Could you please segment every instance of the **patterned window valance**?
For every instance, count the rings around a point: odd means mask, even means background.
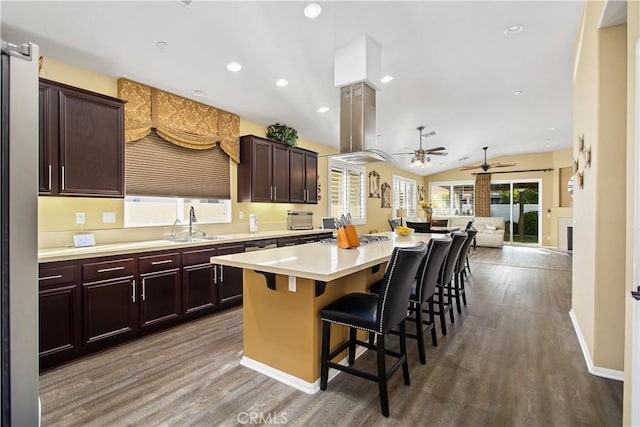
[[[126,79],[118,79],[118,96],[128,101],[125,105],[125,141],[129,142],[138,140],[148,135],[154,127],[158,135],[167,140],[179,146],[197,150],[203,150],[212,148],[219,144],[222,150],[235,162],[239,163],[239,116],[222,110]]]

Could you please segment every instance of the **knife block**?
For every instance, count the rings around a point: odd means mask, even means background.
[[[337,233],[337,246],[340,248],[354,248],[360,246],[360,243],[356,229],[353,225],[346,225],[348,226],[338,228]]]

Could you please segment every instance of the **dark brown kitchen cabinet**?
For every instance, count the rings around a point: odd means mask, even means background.
[[[131,258],[87,262],[82,265],[82,300],[84,320],[84,341],[85,345],[103,341],[116,342],[117,337],[129,334],[138,329],[138,294],[139,290],[135,275],[135,260]]]
[[[266,139],[249,135],[241,137],[241,161],[238,167],[238,201],[245,202],[289,202],[289,146]]]
[[[183,267],[182,280],[183,302],[183,315],[188,316],[196,313],[208,311],[214,308],[217,302],[217,291],[214,279],[215,268],[210,262],[210,258],[217,255],[217,249],[214,247],[208,247],[203,249],[185,250],[183,253]]]
[[[297,237],[283,237],[285,238],[281,238],[277,239],[277,246],[280,247],[291,246],[298,245],[299,243],[299,238]]]
[[[124,197],[124,101],[114,98],[40,78],[40,132],[39,187],[41,195],[83,196],[104,197]]]
[[[183,252],[183,313],[187,315],[213,309],[220,304],[229,305],[242,301],[242,269],[231,267],[211,264],[209,259],[213,256],[244,252],[244,243],[236,243]]]
[[[217,284],[219,299],[218,304],[227,304],[238,303],[242,301],[243,287],[243,272],[241,268],[218,265],[213,267],[217,267],[218,271],[215,277]],[[222,245],[218,247],[218,255],[226,255],[244,252],[244,243],[234,244]]]
[[[140,286],[141,290],[140,299],[140,311],[141,327],[144,328],[162,323],[170,323],[179,319],[182,314],[180,257],[178,252],[166,253],[139,257]]]
[[[45,369],[73,357],[77,352],[81,344],[81,307],[78,270],[75,262],[45,263],[39,266],[39,346],[40,368]]]
[[[290,165],[289,169],[290,177],[290,202],[295,203],[302,203],[315,204],[318,202],[317,197],[317,178],[318,174],[317,165],[317,153],[298,148],[291,148],[289,153]]]

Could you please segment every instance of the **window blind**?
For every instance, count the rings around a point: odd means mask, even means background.
[[[125,186],[127,195],[154,196],[167,196],[191,198],[224,199],[230,199],[230,158],[218,146],[205,150],[193,150],[178,146],[163,139],[153,130],[149,135],[137,141],[125,143]]]
[[[405,209],[409,217],[417,216],[417,187],[416,182],[417,181],[393,175],[393,200],[394,198],[393,207],[395,209]]]
[[[345,167],[335,165],[331,165],[330,173],[331,177],[331,216],[338,217],[343,214],[350,213],[354,221],[365,220],[365,184],[364,171],[359,168]]]

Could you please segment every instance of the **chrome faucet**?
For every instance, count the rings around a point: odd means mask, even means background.
[[[192,226],[193,222],[197,222],[197,217],[196,219],[195,211],[193,206],[190,206],[189,215],[189,237],[191,238],[193,235],[193,228]]]

